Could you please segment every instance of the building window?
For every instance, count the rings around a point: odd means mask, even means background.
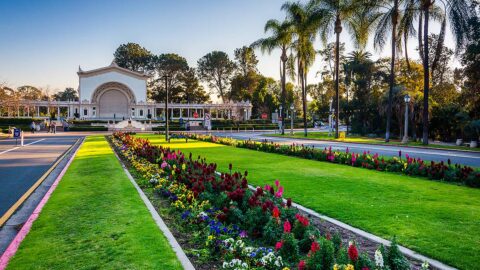
[[[143,117],[143,109],[140,109],[139,114],[139,116]]]
[[[83,115],[86,116],[88,115],[88,109],[85,108],[84,111]]]
[[[131,116],[134,117],[135,115],[135,108],[132,108],[131,111]]]
[[[92,110],[92,116],[95,117],[96,115],[96,107],[93,107]]]

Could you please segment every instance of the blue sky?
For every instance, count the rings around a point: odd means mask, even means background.
[[[18,86],[26,84],[50,88],[52,92],[69,87],[78,87],[77,69],[80,64],[84,70],[107,66],[112,60],[115,49],[122,43],[135,42],[140,44],[156,54],[172,52],[186,57],[190,65],[194,66],[200,57],[213,50],[222,50],[233,56],[234,49],[251,43],[264,36],[263,27],[266,21],[271,18],[283,19],[284,15],[280,8],[284,0],[175,0],[170,1],[148,0],[74,0],[43,0],[39,1],[13,0],[0,0],[0,81],[12,86]],[[278,53],[263,56],[259,51],[259,70],[265,75],[278,78]],[[318,59],[310,72],[309,82],[316,81],[315,74],[321,65]],[[376,53],[368,46],[375,58],[388,55],[388,47],[381,53]],[[343,33],[342,38],[347,44],[347,51],[352,50],[347,33]],[[452,46],[450,35],[447,35],[447,45]],[[413,46],[410,55],[416,56]],[[438,27],[434,26],[431,31],[437,32]],[[417,41],[411,40],[412,46]]]

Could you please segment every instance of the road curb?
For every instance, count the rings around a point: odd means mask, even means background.
[[[137,191],[140,197],[146,206],[152,217],[159,228],[167,239],[170,245],[176,254],[178,259],[182,265],[184,269],[189,270],[195,270],[194,266],[188,258],[183,250],[167,226],[154,207],[143,191],[138,185],[130,173],[125,165],[119,157],[113,148],[111,147],[116,157],[120,163],[130,181]]]
[[[21,243],[25,238],[30,231],[34,221],[37,219],[40,213],[47,202],[63,177],[76,155],[78,151],[83,143],[84,139],[79,139],[82,140],[69,160],[65,166],[57,177],[52,185],[42,199],[33,212],[29,217],[21,229],[7,248],[0,258],[0,270],[4,270],[7,266],[10,259],[14,256],[18,249]],[[61,156],[63,157],[58,160],[60,160],[65,156]],[[75,142],[74,146],[77,144]]]
[[[354,144],[358,144],[372,146],[376,146],[397,147],[401,147],[417,149],[432,150],[449,151],[471,153],[476,153],[480,154],[480,151],[469,150],[463,149],[453,149],[445,148],[429,147],[415,146],[403,145],[381,144],[376,144],[360,142],[350,142],[342,141],[324,140],[309,138],[299,138],[287,136],[269,136],[269,134],[261,134],[260,136],[264,137],[275,138],[282,138],[295,139],[304,140],[315,141],[325,143],[339,143]]]

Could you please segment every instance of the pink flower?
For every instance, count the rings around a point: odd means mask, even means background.
[[[283,194],[284,189],[283,186],[280,186],[278,189],[278,190],[275,195],[276,197],[281,198]]]
[[[301,260],[298,265],[298,270],[305,270],[306,266],[305,261],[303,260]]]
[[[269,191],[270,191],[272,187],[271,186],[267,184],[266,186],[265,184],[264,190]]]
[[[279,180],[277,180],[279,179],[275,180],[275,184],[278,189],[279,185]]]
[[[353,153],[351,158],[351,162],[353,166],[354,165],[356,161],[356,157],[355,153]]]
[[[281,249],[283,244],[283,243],[284,242],[280,241],[276,243],[275,248],[277,250]]]
[[[169,165],[164,161],[163,162],[161,165],[161,168],[164,169]]]
[[[290,233],[291,229],[291,225],[289,221],[287,220],[284,224],[284,233]]]

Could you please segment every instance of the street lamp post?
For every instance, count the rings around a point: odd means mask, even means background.
[[[279,109],[280,113],[279,117],[280,116],[279,118],[281,119],[280,122],[280,126],[279,126],[281,134],[283,135],[284,134],[283,129],[283,122],[284,120],[282,116],[283,116],[282,111],[283,107],[280,103]]]
[[[410,97],[407,93],[404,98],[405,104],[405,113],[404,136],[402,140],[402,143],[408,143],[408,116],[409,110],[408,106],[410,101]]]
[[[291,119],[291,135],[293,135],[293,125],[294,109],[294,104],[292,103],[290,107],[291,113],[290,117]]]
[[[168,79],[171,77],[168,75],[164,75],[165,83],[165,89],[166,93],[165,100],[165,138],[166,142],[169,142],[169,124],[168,105]]]

